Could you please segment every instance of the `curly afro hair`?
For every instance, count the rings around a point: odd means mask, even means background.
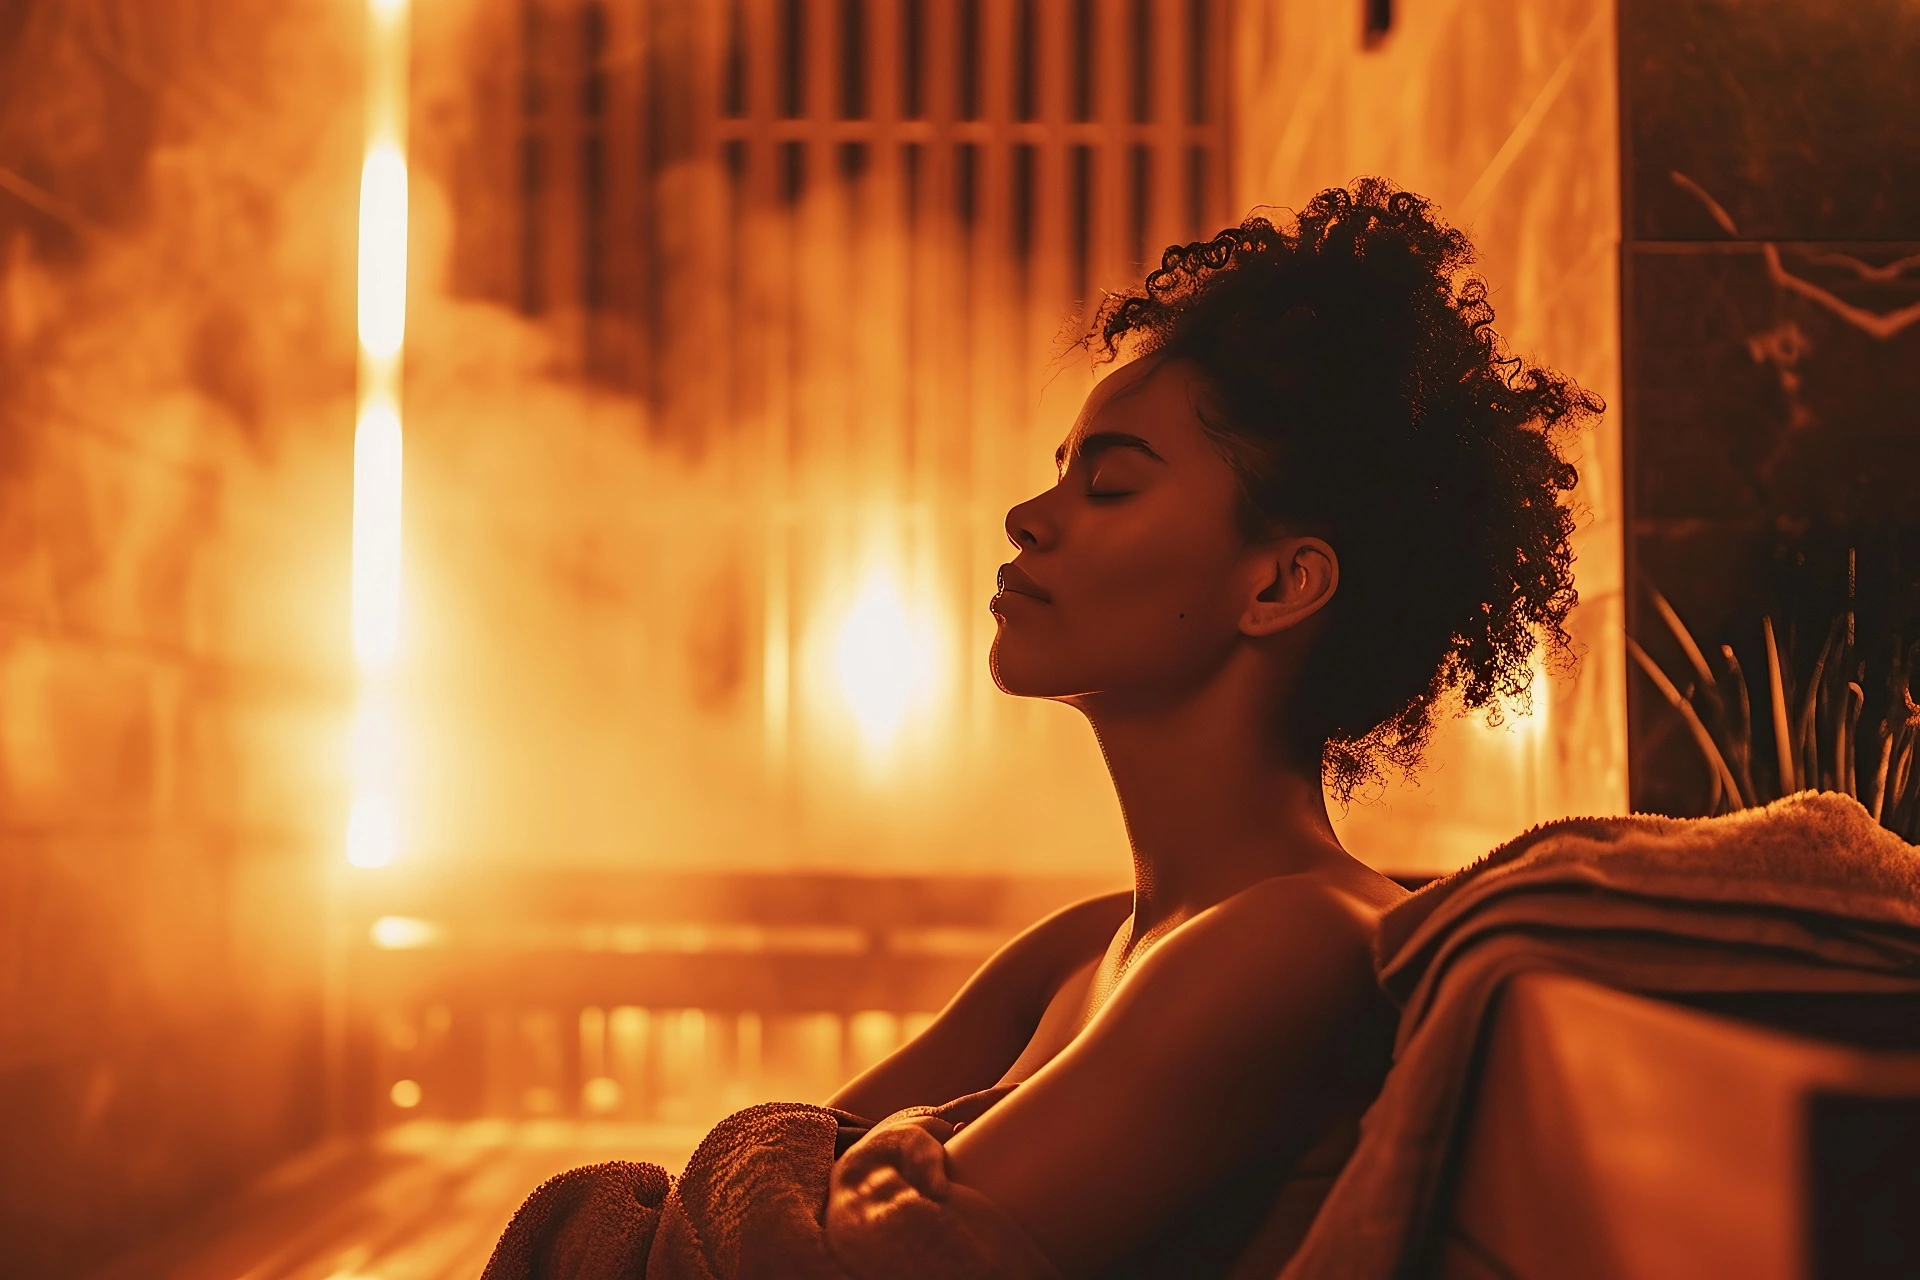
[[[1427,200],[1371,177],[1317,194],[1285,229],[1257,216],[1206,241],[1170,247],[1141,289],[1107,298],[1087,340],[1101,359],[1158,353],[1196,363],[1218,397],[1204,424],[1241,479],[1243,524],[1251,538],[1279,528],[1326,537],[1340,558],[1341,580],[1287,720],[1293,749],[1320,760],[1324,781],[1342,801],[1389,766],[1408,772],[1418,765],[1443,699],[1456,691],[1466,710],[1529,709],[1532,653],[1542,644],[1560,661],[1571,655],[1564,622],[1577,599],[1572,576],[1574,515],[1563,499],[1578,477],[1559,447],[1562,435],[1603,410],[1602,402],[1561,375],[1506,354],[1495,332],[1485,282],[1461,274],[1474,255],[1465,235],[1441,221]]]

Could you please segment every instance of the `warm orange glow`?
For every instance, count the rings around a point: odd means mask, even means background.
[[[353,644],[356,658],[365,672],[383,672],[392,665],[398,646],[401,594],[400,566],[402,437],[397,408],[383,397],[368,404],[362,411],[355,438],[352,611]]]
[[[582,1087],[582,1104],[589,1113],[598,1115],[616,1112],[622,1104],[624,1092],[618,1080],[605,1076],[597,1076],[588,1080]]]
[[[785,567],[778,540],[769,539],[764,631],[762,646],[762,728],[766,763],[776,777],[785,764],[791,694],[791,645],[789,627],[789,604],[785,587]]]
[[[834,655],[834,672],[838,689],[855,719],[865,746],[876,751],[889,746],[898,736],[910,713],[928,700],[938,674],[941,648],[937,627],[910,609],[892,572],[882,565],[869,570],[837,634]]]
[[[351,772],[354,783],[354,799],[348,822],[347,859],[351,865],[364,868],[387,866],[396,858],[400,847],[401,821],[395,794],[399,760],[400,728],[389,690],[376,671],[364,686],[355,716],[350,745]]]
[[[376,919],[370,927],[370,939],[375,946],[383,950],[410,950],[432,946],[441,941],[443,932],[434,922],[413,917],[395,916],[384,916]]]
[[[387,866],[394,861],[399,849],[399,824],[390,792],[382,786],[362,784],[358,787],[349,816],[346,846],[347,861],[353,866],[370,869]]]
[[[423,1089],[419,1083],[410,1079],[403,1079],[394,1083],[390,1091],[390,1099],[397,1108],[410,1109],[417,1107],[423,1099]]]

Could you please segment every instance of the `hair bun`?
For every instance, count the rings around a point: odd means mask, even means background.
[[[1558,446],[1565,433],[1603,410],[1603,404],[1564,375],[1508,354],[1495,331],[1486,283],[1466,274],[1473,246],[1421,197],[1373,177],[1318,193],[1284,228],[1256,215],[1206,241],[1170,246],[1141,288],[1106,300],[1088,340],[1104,358],[1161,351],[1194,361],[1216,390],[1222,413],[1206,424],[1241,477],[1244,523],[1255,533],[1282,519],[1323,533],[1342,560],[1341,582],[1287,725],[1300,749],[1320,752],[1324,777],[1342,799],[1388,765],[1409,770],[1418,765],[1440,703],[1449,696],[1494,718],[1529,701],[1535,648],[1571,655],[1565,620],[1577,600],[1572,577],[1572,513],[1564,499],[1578,475]]]

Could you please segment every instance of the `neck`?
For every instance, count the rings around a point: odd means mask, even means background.
[[[1263,879],[1325,866],[1345,858],[1327,813],[1318,770],[1287,757],[1261,710],[1275,705],[1251,661],[1230,661],[1218,677],[1190,696],[1151,706],[1130,705],[1102,694],[1074,700],[1094,727],[1121,805],[1133,857],[1135,879],[1133,937],[1194,914]]]

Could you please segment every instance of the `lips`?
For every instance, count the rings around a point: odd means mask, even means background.
[[[1010,593],[1024,596],[1043,602],[1051,602],[1050,593],[1042,587],[1015,563],[1009,562],[1000,566],[997,577],[996,598]]]

